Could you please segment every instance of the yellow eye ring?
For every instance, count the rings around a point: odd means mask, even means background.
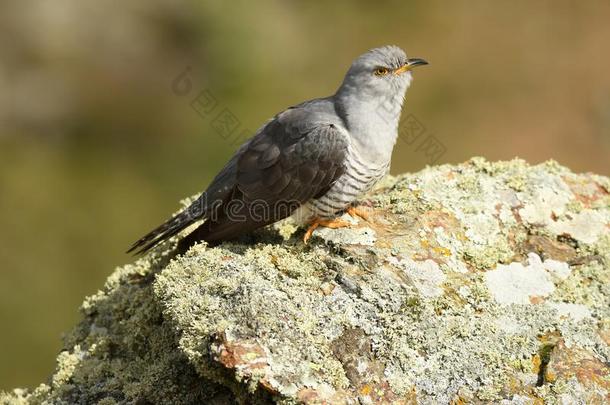
[[[379,67],[374,70],[374,74],[377,76],[383,76],[389,73],[389,71],[387,68],[381,67]]]

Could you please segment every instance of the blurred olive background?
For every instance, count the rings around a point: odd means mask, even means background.
[[[225,139],[210,126],[215,114],[226,108],[239,119],[237,134],[254,130],[274,113],[297,102],[334,93],[352,59],[369,48],[393,43],[432,63],[415,71],[416,79],[407,96],[405,114],[412,114],[447,150],[437,163],[458,163],[478,154],[493,160],[521,157],[533,163],[552,158],[578,172],[591,171],[610,176],[610,1],[383,1],[279,1],[251,2],[136,0],[127,2],[59,0],[0,1],[0,339],[0,389],[38,384],[53,371],[55,356],[61,348],[61,335],[75,324],[82,298],[97,291],[114,267],[133,260],[123,253],[130,243],[177,209],[179,199],[202,190],[238,145],[233,138]],[[400,140],[393,161],[393,173],[419,170],[429,161],[425,153]],[[218,102],[213,115],[200,116],[189,104],[204,89]],[[171,83],[189,67],[190,91],[175,94]]]

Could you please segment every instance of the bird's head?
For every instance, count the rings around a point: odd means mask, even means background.
[[[373,49],[356,58],[349,69],[339,91],[346,91],[359,98],[379,98],[384,99],[398,97],[402,98],[412,79],[411,70],[417,66],[429,64],[424,60],[417,58],[408,58],[404,51],[396,46],[385,46]]]

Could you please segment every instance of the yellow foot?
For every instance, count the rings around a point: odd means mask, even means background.
[[[359,217],[365,220],[365,221],[369,221],[370,214],[365,210],[361,208],[351,206],[346,209],[347,213],[354,218]]]
[[[331,220],[327,220],[316,218],[310,223],[309,227],[306,232],[303,239],[305,245],[311,237],[315,229],[320,226],[329,228],[334,229],[340,228],[347,227],[351,226],[352,224],[346,221],[336,218]]]

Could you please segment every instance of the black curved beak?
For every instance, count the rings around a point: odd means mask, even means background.
[[[422,65],[426,65],[429,63],[423,59],[419,58],[409,58],[411,59],[407,59],[407,63],[401,67],[395,70],[394,69],[394,74],[398,75],[411,70],[415,67],[418,66]]]
[[[428,65],[428,63],[426,60],[419,58],[409,58],[407,61],[407,65],[410,67],[420,66],[421,65]]]

